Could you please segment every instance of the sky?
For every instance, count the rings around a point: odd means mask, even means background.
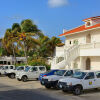
[[[32,19],[33,21],[44,34],[50,37],[55,36],[59,37],[58,35],[62,34],[63,30],[64,29],[68,30],[78,26],[84,24],[83,19],[95,16],[100,16],[100,0],[0,0],[0,37],[3,37],[6,29],[11,27],[13,23],[19,23],[23,20],[26,19]],[[61,39],[63,39],[62,37]]]

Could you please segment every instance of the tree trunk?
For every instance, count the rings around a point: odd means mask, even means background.
[[[28,66],[28,60],[26,47],[25,40],[24,42],[24,51],[26,59],[26,63]]]
[[[12,43],[13,52],[14,60],[14,65],[16,65],[16,57],[15,53],[14,44]]]

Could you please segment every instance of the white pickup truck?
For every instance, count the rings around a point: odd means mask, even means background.
[[[69,78],[63,78],[59,80],[58,85],[63,92],[71,91],[74,93],[72,94],[79,95],[81,94],[83,90],[90,89],[95,89],[100,88],[100,71],[90,71],[86,70],[84,71],[79,71],[73,74],[73,76]]]
[[[7,76],[12,79],[14,79],[17,73],[17,72],[22,71],[24,71],[26,67],[29,67],[27,66],[19,66],[14,69],[9,69],[5,71],[6,76]]]
[[[59,71],[55,71],[57,72],[53,75],[43,77],[41,81],[41,85],[43,85],[47,88],[52,88],[50,87],[57,88],[57,86],[59,79],[63,78],[64,77],[71,77],[73,75],[74,71],[75,70],[57,70]]]
[[[38,79],[41,72],[42,73],[46,72],[46,67],[44,66],[29,66],[24,70],[26,71],[17,72],[16,77],[17,80],[19,81],[23,80],[21,81],[26,82],[28,80]]]
[[[15,66],[13,65],[3,65],[1,66],[0,67],[0,75],[5,75],[7,70],[12,69],[10,70],[15,69]]]

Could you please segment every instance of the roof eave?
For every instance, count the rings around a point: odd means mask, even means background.
[[[99,29],[100,27],[98,27],[96,28],[89,29],[82,31],[76,32],[64,35],[63,35],[59,37],[68,36],[74,34],[76,34],[82,32],[88,31],[96,29]]]

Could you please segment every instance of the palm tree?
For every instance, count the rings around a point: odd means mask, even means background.
[[[21,23],[21,27],[20,40],[22,40],[23,41],[24,49],[26,59],[27,61],[28,56],[27,58],[27,53],[37,47],[38,44],[39,46],[39,43],[37,37],[38,39],[41,35],[42,38],[43,35],[39,29],[37,27],[32,21],[33,20],[27,19],[25,21],[24,19]]]
[[[2,41],[3,44],[5,49],[6,49],[9,55],[12,54],[13,54],[14,58],[14,64],[16,64],[16,52],[18,51],[17,44],[18,42],[19,44],[18,37],[18,32],[22,31],[21,30],[20,25],[18,23],[14,23],[12,26],[12,29],[7,29],[5,33],[5,35]]]
[[[56,46],[61,43],[63,42],[59,39],[61,38],[53,37],[52,37],[48,43],[49,53],[51,57],[52,57]]]

